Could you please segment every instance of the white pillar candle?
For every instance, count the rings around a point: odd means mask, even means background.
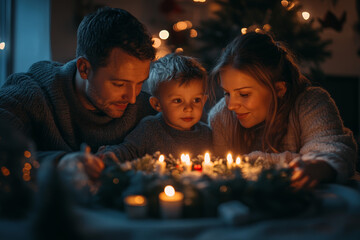
[[[185,161],[183,162],[184,172],[191,172],[192,170],[192,162],[191,162],[189,154],[186,154],[185,157]]]
[[[159,174],[164,174],[166,169],[166,162],[163,160],[165,159],[164,155],[160,155],[158,161],[157,161],[155,166],[156,170]]]
[[[210,159],[210,157],[209,153],[205,153],[204,157],[204,161],[202,165],[202,170],[204,174],[209,174],[209,175],[213,173],[213,165]]]
[[[182,193],[178,192],[177,193],[173,187],[174,186],[168,185],[164,188],[164,191],[159,194],[159,198],[161,214],[164,219],[173,219],[181,217],[182,212],[183,200],[184,197]]]
[[[125,211],[128,218],[132,219],[136,219],[145,218],[147,215],[147,202],[145,197],[141,195],[131,195],[126,197],[125,197],[124,201],[125,205]]]

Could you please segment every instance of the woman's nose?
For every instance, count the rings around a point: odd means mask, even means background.
[[[239,107],[239,103],[236,103],[235,98],[230,95],[226,100],[226,102],[227,106],[230,111],[234,111],[235,109]]]

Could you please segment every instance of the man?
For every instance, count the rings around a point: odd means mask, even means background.
[[[141,88],[149,73],[150,63],[155,58],[155,51],[152,45],[151,37],[141,23],[133,16],[125,10],[106,7],[85,17],[78,28],[76,59],[65,64],[46,61],[38,62],[31,66],[28,72],[11,75],[0,90],[0,119],[5,119],[17,128],[22,130],[26,135],[34,140],[38,151],[36,155],[40,162],[50,158],[59,162],[58,166],[63,169],[77,161],[82,161],[89,176],[94,178],[98,177],[104,166],[103,161],[86,151],[80,151],[80,145],[85,142],[94,152],[102,145],[119,144],[144,116],[155,113],[150,106],[148,94],[141,92]]]

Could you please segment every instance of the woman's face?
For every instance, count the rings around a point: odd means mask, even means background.
[[[261,84],[254,78],[243,71],[230,67],[225,67],[220,73],[221,86],[224,92],[226,102],[228,109],[236,114],[241,125],[245,128],[250,128],[257,125],[265,120],[269,110],[272,99],[272,94],[270,90]]]

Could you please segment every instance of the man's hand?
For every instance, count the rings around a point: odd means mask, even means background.
[[[88,151],[84,151],[86,152],[76,152],[64,155],[60,160],[58,166],[60,170],[71,170],[77,167],[76,165],[80,163],[82,163],[84,167],[85,172],[86,172],[90,179],[95,179],[99,178],[101,173],[104,168],[104,164],[102,160],[98,157],[92,154]]]
[[[293,160],[289,163],[289,167],[293,168],[293,174],[291,179],[292,181],[292,186],[297,190],[308,188],[313,188],[319,184],[319,183],[324,182],[334,181],[336,176],[336,172],[326,161],[322,160],[311,160],[303,161],[298,158]]]

